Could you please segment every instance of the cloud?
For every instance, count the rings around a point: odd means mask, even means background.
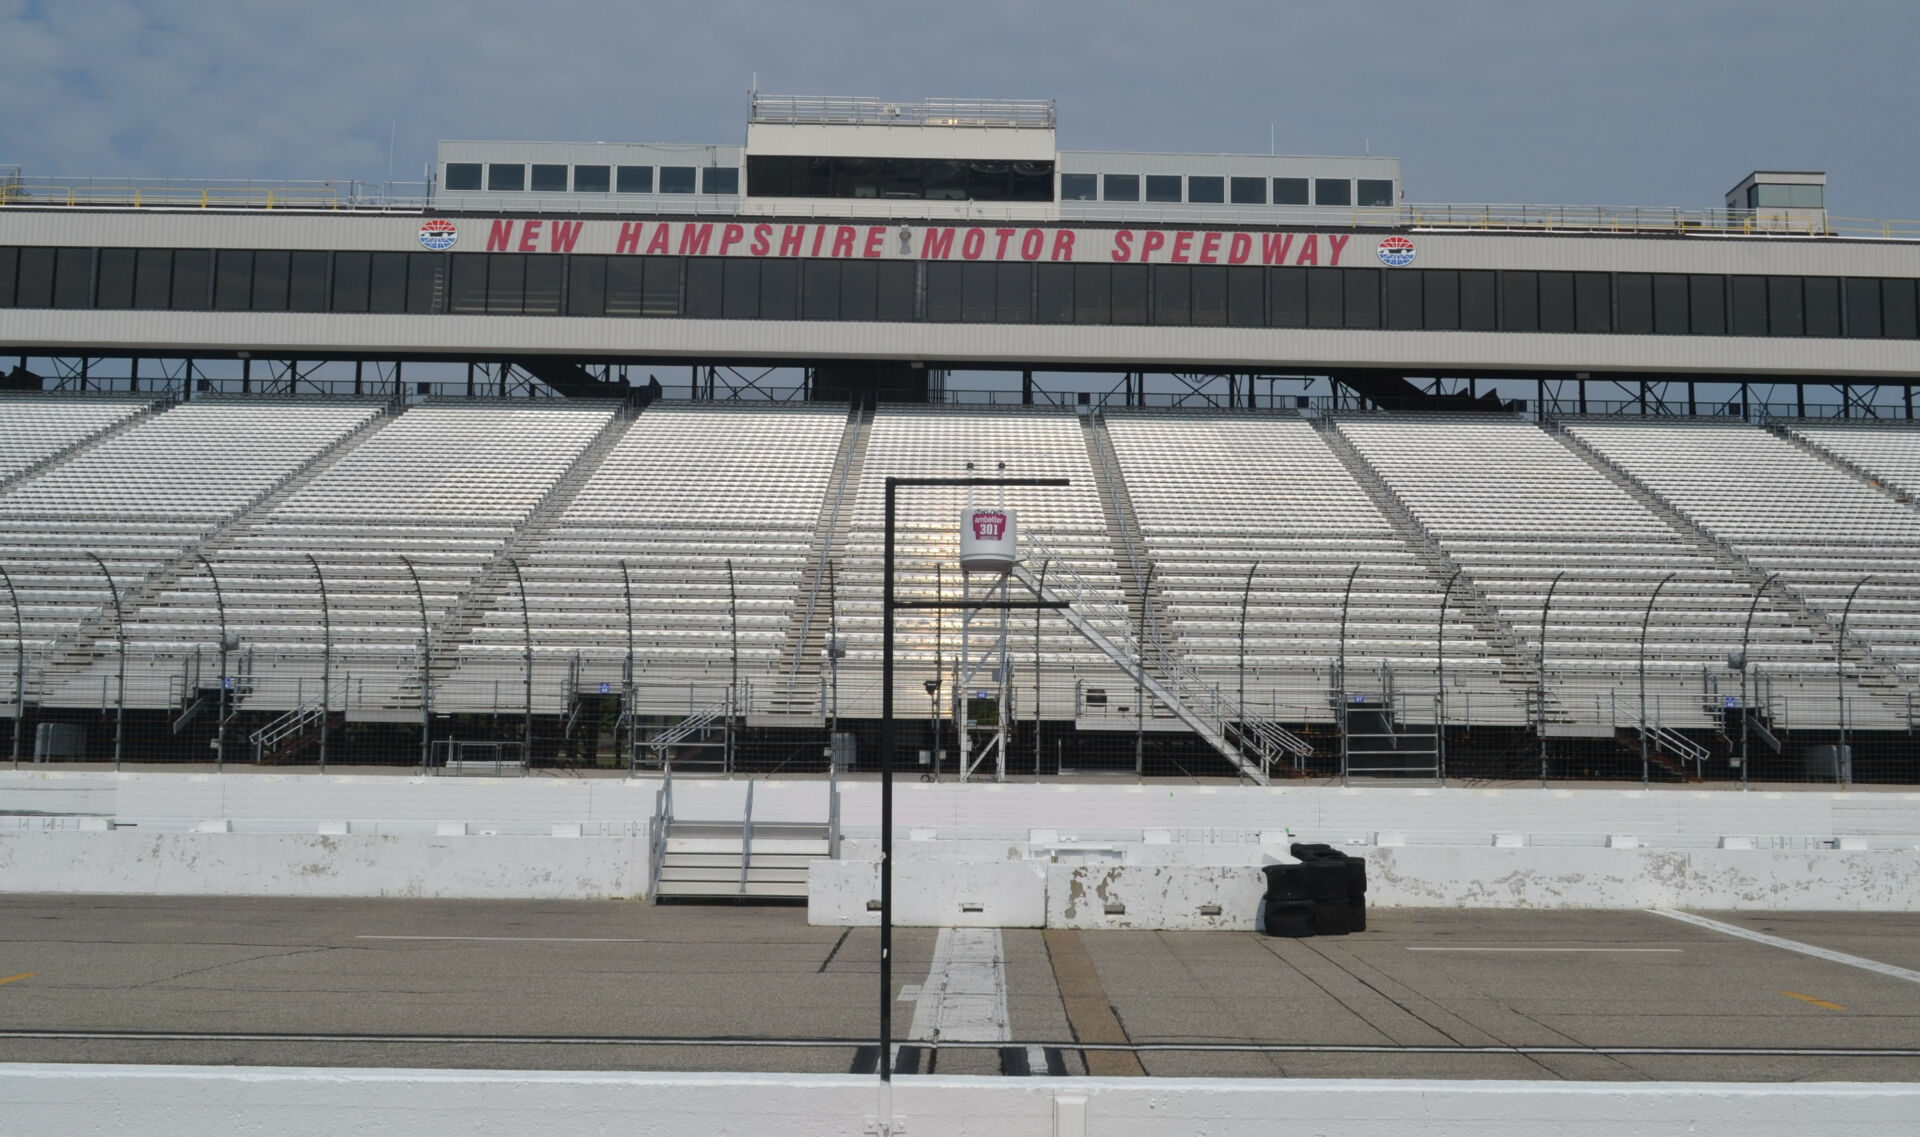
[[[603,0],[560,0],[540,6],[484,0],[459,5],[343,0],[326,5],[195,0],[0,0],[0,65],[10,104],[0,124],[0,159],[36,174],[384,178],[391,124],[399,177],[415,177],[441,137],[727,142],[741,139],[749,84],[777,92],[1058,98],[1064,147],[1259,152],[1271,129],[1283,152],[1397,154],[1412,196],[1426,200],[1581,201],[1707,206],[1753,166],[1828,168],[1837,211],[1879,217],[1914,213],[1906,192],[1920,172],[1905,120],[1912,93],[1905,55],[1920,26],[1920,7],[1907,0],[1855,0],[1815,8],[1785,0],[1623,0],[1605,5],[1499,2],[1280,5],[1267,0],[1194,0],[1188,3],[879,2],[634,5]]]

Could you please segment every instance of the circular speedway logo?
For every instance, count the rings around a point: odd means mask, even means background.
[[[453,247],[457,240],[457,226],[452,222],[442,218],[427,220],[421,227],[418,237],[421,246],[432,251],[444,251]]]
[[[1393,267],[1403,267],[1413,262],[1417,253],[1413,242],[1405,236],[1395,235],[1387,237],[1380,242],[1377,251],[1377,257],[1383,264]]]

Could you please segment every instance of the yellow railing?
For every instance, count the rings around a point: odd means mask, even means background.
[[[1874,237],[1885,239],[1920,239],[1920,221],[1849,218],[1795,218],[1742,211],[1633,209],[1628,207],[1411,205],[1354,212],[1356,226],[1383,226],[1406,225],[1423,229],[1464,229],[1490,231],[1563,231],[1637,233],[1678,233]]]

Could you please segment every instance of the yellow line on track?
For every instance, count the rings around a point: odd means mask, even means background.
[[[0,985],[4,985],[34,977],[36,973],[26,972],[28,973],[19,973],[8,976],[0,977]]]
[[[1845,1006],[1813,997],[1808,995],[1792,991],[1781,991],[1782,995],[1820,1007],[1833,1010],[1846,1010]]]

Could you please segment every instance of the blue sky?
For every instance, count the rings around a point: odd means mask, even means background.
[[[1406,3],[1126,3],[911,2],[635,4],[587,0],[429,4],[343,0],[317,4],[142,0],[0,0],[0,159],[31,174],[382,179],[394,123],[396,176],[416,179],[440,137],[729,142],[741,139],[749,83],[780,93],[1057,98],[1063,147],[1264,152],[1270,123],[1282,152],[1398,155],[1411,200],[1606,203],[1711,208],[1749,168],[1827,169],[1831,210],[1843,216],[1918,218],[1912,51],[1920,39],[1920,5],[1912,0],[1665,0]]]

